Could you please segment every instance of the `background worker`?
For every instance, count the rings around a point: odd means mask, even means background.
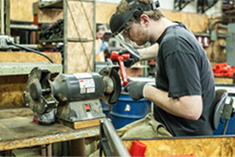
[[[103,51],[99,51],[102,44],[102,39],[105,33],[105,26],[102,24],[96,24],[96,44],[95,42],[96,46],[96,50],[95,53],[96,51],[96,56],[95,61],[99,61],[104,62],[105,60],[104,52]]]
[[[102,40],[102,43],[98,51],[98,53],[103,51],[105,56],[105,60],[110,56],[109,43],[109,39],[113,37],[111,31],[105,31],[105,35],[104,33]]]
[[[123,137],[150,137],[165,136],[182,136],[205,135],[212,135],[213,133],[211,124],[213,111],[215,104],[215,91],[213,75],[211,67],[205,51],[200,45],[191,31],[182,23],[172,22],[165,18],[161,11],[157,8],[159,5],[158,1],[148,0],[121,0],[117,7],[116,12],[110,19],[110,27],[113,34],[117,36],[122,36],[129,39],[138,45],[142,45],[148,42],[155,42],[156,44],[146,49],[138,50],[139,56],[133,55],[134,49],[123,50],[119,53],[127,52],[131,54],[131,58],[125,61],[125,66],[129,67],[140,60],[156,59],[156,88],[143,82],[134,81],[129,83],[125,88],[132,99],[136,101],[142,98],[146,98],[154,103],[154,115],[149,114],[145,118],[118,130],[119,135]],[[163,130],[158,130],[159,126],[165,126],[167,130]]]

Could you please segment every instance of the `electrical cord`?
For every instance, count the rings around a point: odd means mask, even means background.
[[[7,43],[13,45],[22,49],[24,49],[28,51],[36,53],[46,58],[52,63],[54,63],[49,57],[40,52],[26,47],[15,44],[11,41],[9,40],[7,40]]]

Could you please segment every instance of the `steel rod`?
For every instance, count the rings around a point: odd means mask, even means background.
[[[103,121],[103,128],[104,132],[107,137],[108,141],[110,144],[110,145],[116,156],[130,157],[130,154],[128,153],[126,148],[121,140],[121,139],[118,135],[116,131],[111,123],[112,122],[108,119],[102,119]]]
[[[5,35],[4,30],[4,0],[1,0],[1,35]]]

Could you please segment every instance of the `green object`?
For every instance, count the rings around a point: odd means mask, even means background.
[[[227,31],[226,36],[226,61],[230,66],[235,65],[235,59],[234,61],[235,55],[235,45],[234,47],[235,39],[235,23],[230,23],[229,22]]]
[[[211,30],[210,33],[210,41],[217,41],[218,39],[218,31],[216,30]]]

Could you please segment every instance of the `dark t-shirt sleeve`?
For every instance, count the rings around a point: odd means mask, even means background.
[[[201,91],[200,76],[197,64],[196,65],[196,60],[193,54],[186,52],[172,52],[166,56],[164,60],[166,73],[168,77],[169,85],[169,97],[179,97],[189,95],[201,95]]]

